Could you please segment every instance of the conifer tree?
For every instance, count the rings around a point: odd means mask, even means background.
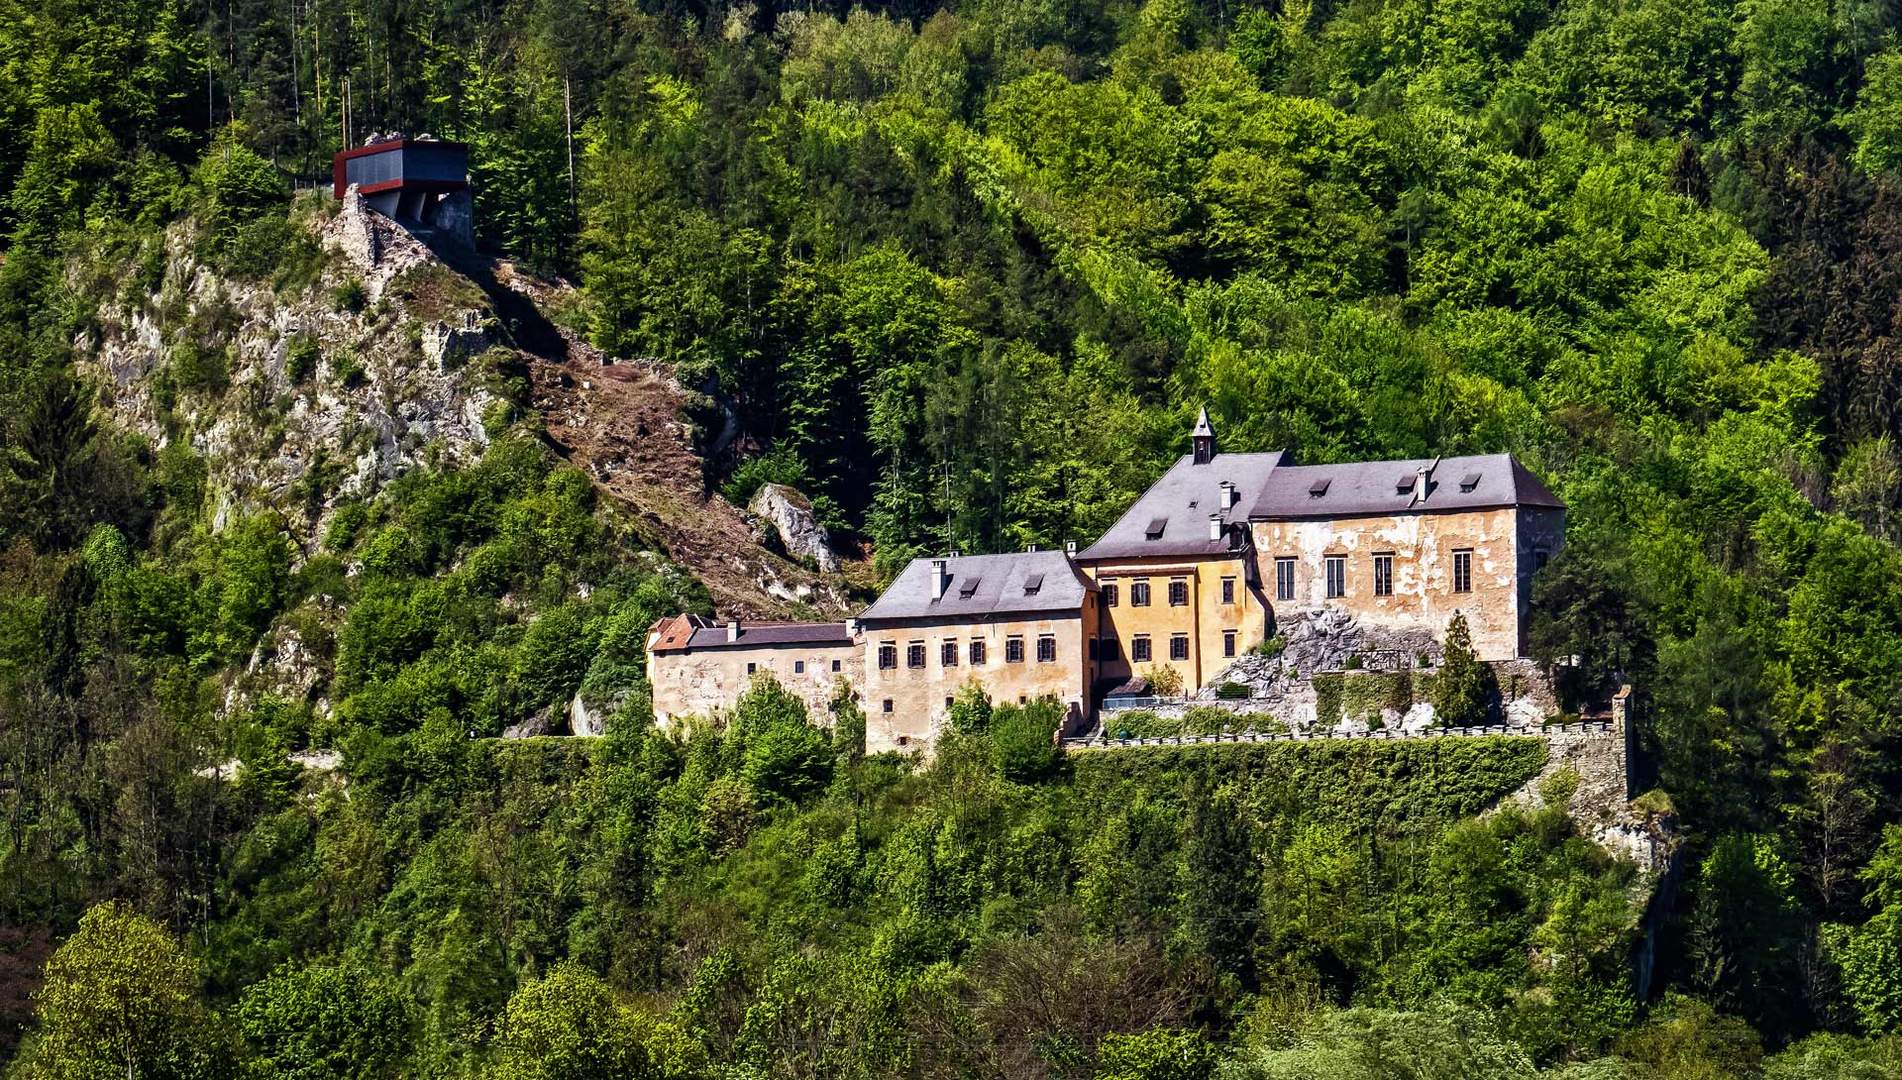
[[[1492,687],[1491,671],[1479,661],[1472,645],[1469,627],[1462,613],[1455,612],[1448,624],[1440,670],[1431,680],[1429,694],[1436,716],[1443,726],[1470,726],[1484,723],[1487,718]]]

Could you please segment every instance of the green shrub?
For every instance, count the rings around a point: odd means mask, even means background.
[[[1158,664],[1150,667],[1142,672],[1142,676],[1149,684],[1153,694],[1160,697],[1175,697],[1183,694],[1184,682],[1181,673],[1175,668]]]
[[[331,297],[333,310],[339,312],[358,313],[362,312],[367,303],[367,293],[361,281],[353,277],[342,282],[333,289]]]
[[[1053,698],[1042,698],[1023,706],[1005,704],[994,708],[991,719],[991,734],[994,765],[1006,779],[1021,783],[1034,783],[1048,778],[1054,773],[1061,755],[1054,740],[1064,712],[1063,706]]]
[[[1216,693],[1218,698],[1226,700],[1236,700],[1247,699],[1251,693],[1250,689],[1247,685],[1231,681],[1226,681],[1217,686]]]
[[[1280,656],[1286,649],[1286,640],[1284,636],[1278,633],[1271,636],[1255,646],[1253,651],[1259,656],[1270,659]]]
[[[363,384],[367,380],[366,371],[361,359],[354,350],[346,348],[335,355],[332,360],[332,378],[343,389],[353,389]]]
[[[294,385],[303,385],[315,374],[322,356],[320,348],[315,340],[307,335],[298,335],[292,339],[287,350],[285,371],[288,381]]]
[[[172,347],[170,354],[171,371],[177,386],[183,390],[213,395],[221,394],[228,388],[230,380],[230,358],[228,350],[222,347],[206,347],[193,342],[182,342]]]

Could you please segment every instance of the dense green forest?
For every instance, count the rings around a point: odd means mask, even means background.
[[[1286,0],[1278,5],[990,0],[852,8],[496,0],[0,0],[0,1057],[18,1077],[642,1077],[1902,1077],[1902,350],[1902,14],[1869,0]],[[641,637],[655,616],[710,601],[518,416],[473,466],[429,466],[338,510],[308,543],[273,508],[216,487],[179,411],[162,446],[115,427],[105,390],[74,362],[106,303],[181,295],[168,228],[222,274],[290,294],[318,288],[307,185],[345,140],[395,128],[467,141],[482,244],[575,282],[594,343],[677,371],[704,431],[731,415],[739,437],[708,451],[706,484],[740,497],[767,479],[796,484],[887,573],[921,550],[998,550],[1091,537],[1161,470],[1205,404],[1230,450],[1288,449],[1304,461],[1510,450],[1570,504],[1569,546],[1540,579],[1537,646],[1642,687],[1655,814],[1676,820],[1683,872],[1645,919],[1647,888],[1565,816],[1562,774],[1543,805],[1472,816],[1539,769],[1510,744],[1058,757],[1045,710],[969,702],[933,763],[865,756],[850,702],[819,718],[765,684],[719,729],[655,733],[642,701]],[[264,637],[290,627],[309,645],[317,679],[304,697],[232,695]],[[619,705],[603,740],[482,739],[581,690]],[[188,401],[225,394],[220,327],[169,352],[168,391]],[[337,750],[338,769],[302,769],[287,753]]]

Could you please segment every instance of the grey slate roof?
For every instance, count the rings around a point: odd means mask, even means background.
[[[1175,557],[1215,555],[1231,549],[1228,541],[1209,541],[1209,513],[1220,512],[1220,483],[1225,479],[1237,485],[1237,505],[1223,513],[1224,524],[1246,522],[1251,501],[1286,458],[1282,451],[1263,453],[1221,453],[1205,465],[1195,465],[1192,455],[1184,455],[1123,514],[1095,543],[1078,554],[1079,559],[1111,559],[1156,556]],[[1160,520],[1163,529],[1156,539],[1149,538]]]
[[[850,645],[853,640],[843,622],[811,623],[775,623],[742,623],[738,641],[728,641],[728,628],[723,624],[696,628],[686,647],[691,650],[717,648],[743,648],[770,645],[819,645],[823,646]]]
[[[1563,504],[1541,481],[1508,454],[1493,454],[1435,459],[1419,459],[1309,466],[1282,466],[1266,477],[1252,503],[1244,507],[1251,520],[1378,515],[1523,506],[1562,508]],[[1433,466],[1430,487],[1424,502],[1415,501],[1416,476],[1421,466]]]
[[[1060,614],[1080,610],[1087,592],[1096,587],[1076,569],[1062,550],[1044,551],[946,558],[948,581],[941,600],[931,600],[932,558],[913,559],[878,599],[859,616],[862,623],[923,618],[955,620],[1010,614]]]

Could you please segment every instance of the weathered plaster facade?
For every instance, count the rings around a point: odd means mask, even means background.
[[[1097,639],[1098,679],[1120,682],[1160,667],[1179,672],[1185,689],[1192,692],[1265,637],[1269,620],[1268,600],[1253,580],[1244,551],[1224,557],[1198,559],[1168,558],[1089,561],[1082,566],[1102,591],[1093,633]],[[1186,657],[1175,658],[1176,642],[1186,644]],[[1145,642],[1150,659],[1135,659]],[[1144,586],[1149,602],[1137,604]]]
[[[862,704],[867,716],[867,751],[929,749],[948,718],[950,702],[962,687],[976,682],[995,703],[1023,703],[1048,695],[1070,708],[1073,723],[1089,713],[1092,664],[1087,659],[1084,628],[1096,619],[1093,593],[1079,612],[1051,616],[986,618],[974,621],[942,622],[909,620],[864,629]],[[880,667],[880,652],[890,647],[894,666]],[[923,647],[923,665],[912,666],[912,649]],[[1012,639],[1021,643],[1021,659],[1010,660]],[[982,663],[972,663],[972,643],[981,644]],[[944,664],[946,645],[951,646],[956,663]],[[1048,639],[1054,648],[1040,656],[1039,643]]]
[[[1562,512],[1497,508],[1318,520],[1275,520],[1254,522],[1254,543],[1263,574],[1273,589],[1285,572],[1276,560],[1293,559],[1294,597],[1274,600],[1277,614],[1339,605],[1365,625],[1391,629],[1425,626],[1441,635],[1455,611],[1464,614],[1481,660],[1509,660],[1524,654],[1523,625],[1532,574],[1562,543]],[[1390,590],[1384,595],[1376,590],[1376,556],[1390,560]],[[1340,559],[1342,596],[1328,596],[1328,560]],[[1456,576],[1456,562],[1469,559],[1470,572]]]
[[[802,633],[787,634],[784,627],[755,624],[734,629],[702,620],[680,625],[691,617],[683,616],[657,623],[647,640],[647,669],[656,721],[665,725],[684,715],[708,715],[730,708],[758,676],[769,675],[802,700],[815,723],[828,723],[828,708],[840,679],[855,690],[863,680],[863,649],[844,624],[816,624],[799,627]]]

